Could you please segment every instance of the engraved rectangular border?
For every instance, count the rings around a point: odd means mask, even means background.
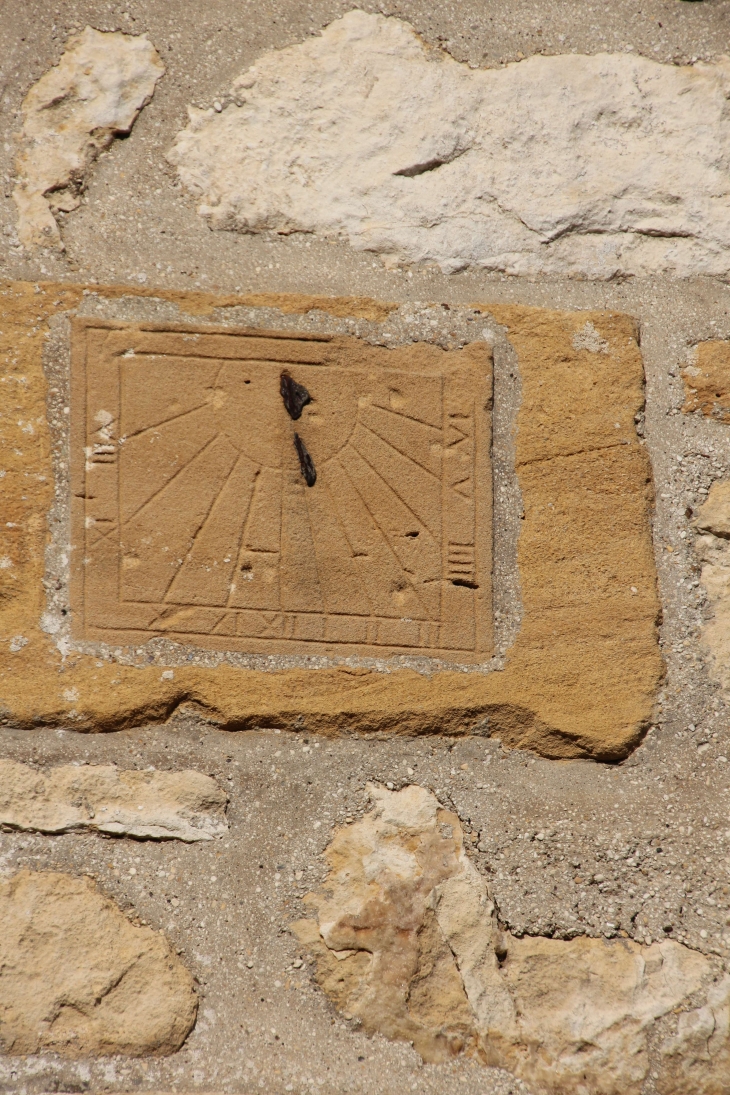
[[[296,628],[305,629],[298,617],[306,614],[281,611],[282,627],[291,637],[265,638],[234,634],[238,627],[232,626],[230,634],[212,634],[195,630],[173,629],[122,628],[112,623],[108,629],[88,623],[85,554],[88,336],[92,330],[117,330],[249,337],[330,343],[339,341],[333,336],[261,329],[178,323],[139,323],[74,317],[71,324],[71,526],[72,540],[70,588],[72,633],[75,639],[99,642],[109,646],[141,645],[155,638],[163,638],[200,650],[215,650],[235,653],[291,656],[360,657],[383,659],[398,655],[463,664],[483,663],[491,657],[493,646],[492,564],[492,500],[491,435],[492,369],[482,357],[479,362],[484,374],[484,416],[475,416],[475,559],[469,557],[455,545],[448,545],[445,527],[441,562],[456,578],[475,568],[478,588],[469,592],[474,597],[476,634],[474,649],[398,645],[368,642],[367,631],[363,641],[345,641],[337,637],[337,615],[304,623],[310,635],[293,633]],[[197,607],[196,613],[224,615],[226,610]],[[257,610],[236,609],[236,614],[263,615]],[[426,629],[433,627],[433,621],[413,622]],[[364,625],[374,617],[362,617]]]

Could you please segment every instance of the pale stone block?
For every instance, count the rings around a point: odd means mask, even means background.
[[[69,765],[41,771],[8,759],[0,759],[0,825],[22,830],[56,833],[85,830],[150,839],[176,839],[186,842],[208,840],[229,831],[225,815],[227,796],[212,778],[196,771],[173,772],[121,770],[113,766]]]
[[[623,275],[725,275],[730,267],[730,206],[721,165],[729,154],[727,118],[730,65],[727,60],[689,67],[661,64],[634,54],[537,56],[499,68],[473,69],[426,45],[407,22],[355,10],[332,22],[321,35],[262,56],[233,83],[232,101],[221,111],[189,107],[189,123],[167,155],[212,228],[243,231],[315,232],[379,254],[386,265],[433,262],[449,273],[472,267],[523,275],[553,274],[602,279]]]
[[[79,206],[81,192],[95,159],[117,136],[129,133],[141,109],[151,99],[156,83],[166,70],[148,37],[100,32],[89,26],[81,33],[69,39],[59,63],[42,76],[29,91],[24,100],[20,151],[16,163],[18,179],[13,195],[19,213],[18,236],[27,247],[63,247],[54,213],[71,211]]]
[[[411,1042],[424,1059],[438,1063],[465,1052],[492,1066],[509,1069],[536,1091],[567,1095],[640,1095],[649,1074],[651,1040],[656,1022],[704,992],[707,1004],[679,1018],[678,1034],[665,1042],[658,1089],[665,1095],[707,1095],[724,1090],[729,1046],[727,979],[716,985],[712,960],[671,940],[644,946],[627,939],[514,937],[500,928],[486,881],[465,853],[460,820],[424,788],[412,785],[395,792],[370,784],[373,808],[362,820],[337,830],[325,855],[331,868],[323,890],[305,897],[318,919],[297,922],[293,929],[317,960],[317,981],[343,1012],[361,1019],[364,1029]],[[699,1080],[691,1067],[701,1057]]]

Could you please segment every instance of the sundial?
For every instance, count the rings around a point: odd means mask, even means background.
[[[72,606],[76,636],[119,645],[164,636],[197,647],[256,653],[389,656],[395,654],[426,655],[463,663],[487,660],[492,642],[491,553],[491,357],[484,342],[453,351],[407,347],[389,351],[356,339],[225,328],[134,325],[79,319],[74,325],[72,410],[73,548]]]

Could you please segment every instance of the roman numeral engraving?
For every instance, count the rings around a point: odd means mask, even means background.
[[[447,558],[447,579],[455,583],[475,587],[476,583],[475,578],[476,570],[474,545],[449,542]]]

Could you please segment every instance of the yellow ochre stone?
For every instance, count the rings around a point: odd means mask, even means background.
[[[694,362],[686,366],[682,371],[685,393],[684,414],[699,411],[705,416],[726,424],[730,422],[730,342],[723,340],[709,340],[696,346]]]
[[[180,704],[193,703],[226,730],[286,726],[331,735],[354,732],[400,734],[485,732],[550,757],[622,758],[637,744],[651,719],[655,693],[663,672],[656,627],[659,610],[650,527],[653,493],[649,460],[635,433],[633,416],[643,407],[643,368],[632,318],[610,312],[568,313],[516,306],[479,305],[505,328],[518,360],[522,391],[516,438],[516,464],[524,511],[517,551],[523,610],[521,629],[501,671],[486,674],[446,671],[425,675],[407,669],[384,673],[343,666],[317,670],[291,669],[266,672],[229,666],[176,668],[173,674],[161,674],[159,666],[139,668],[106,662],[72,651],[63,656],[39,626],[45,603],[43,576],[53,484],[42,353],[50,319],[59,312],[75,315],[85,287],[50,283],[0,285],[0,349],[4,363],[0,432],[0,487],[4,517],[0,541],[0,715],[23,728],[55,724],[86,731],[108,731],[169,717]],[[102,298],[152,296],[178,304],[182,321],[232,304],[274,307],[285,313],[315,309],[361,318],[382,318],[395,307],[368,300],[259,295],[215,298],[212,294],[91,287]],[[579,337],[588,321],[598,334],[599,353]]]

